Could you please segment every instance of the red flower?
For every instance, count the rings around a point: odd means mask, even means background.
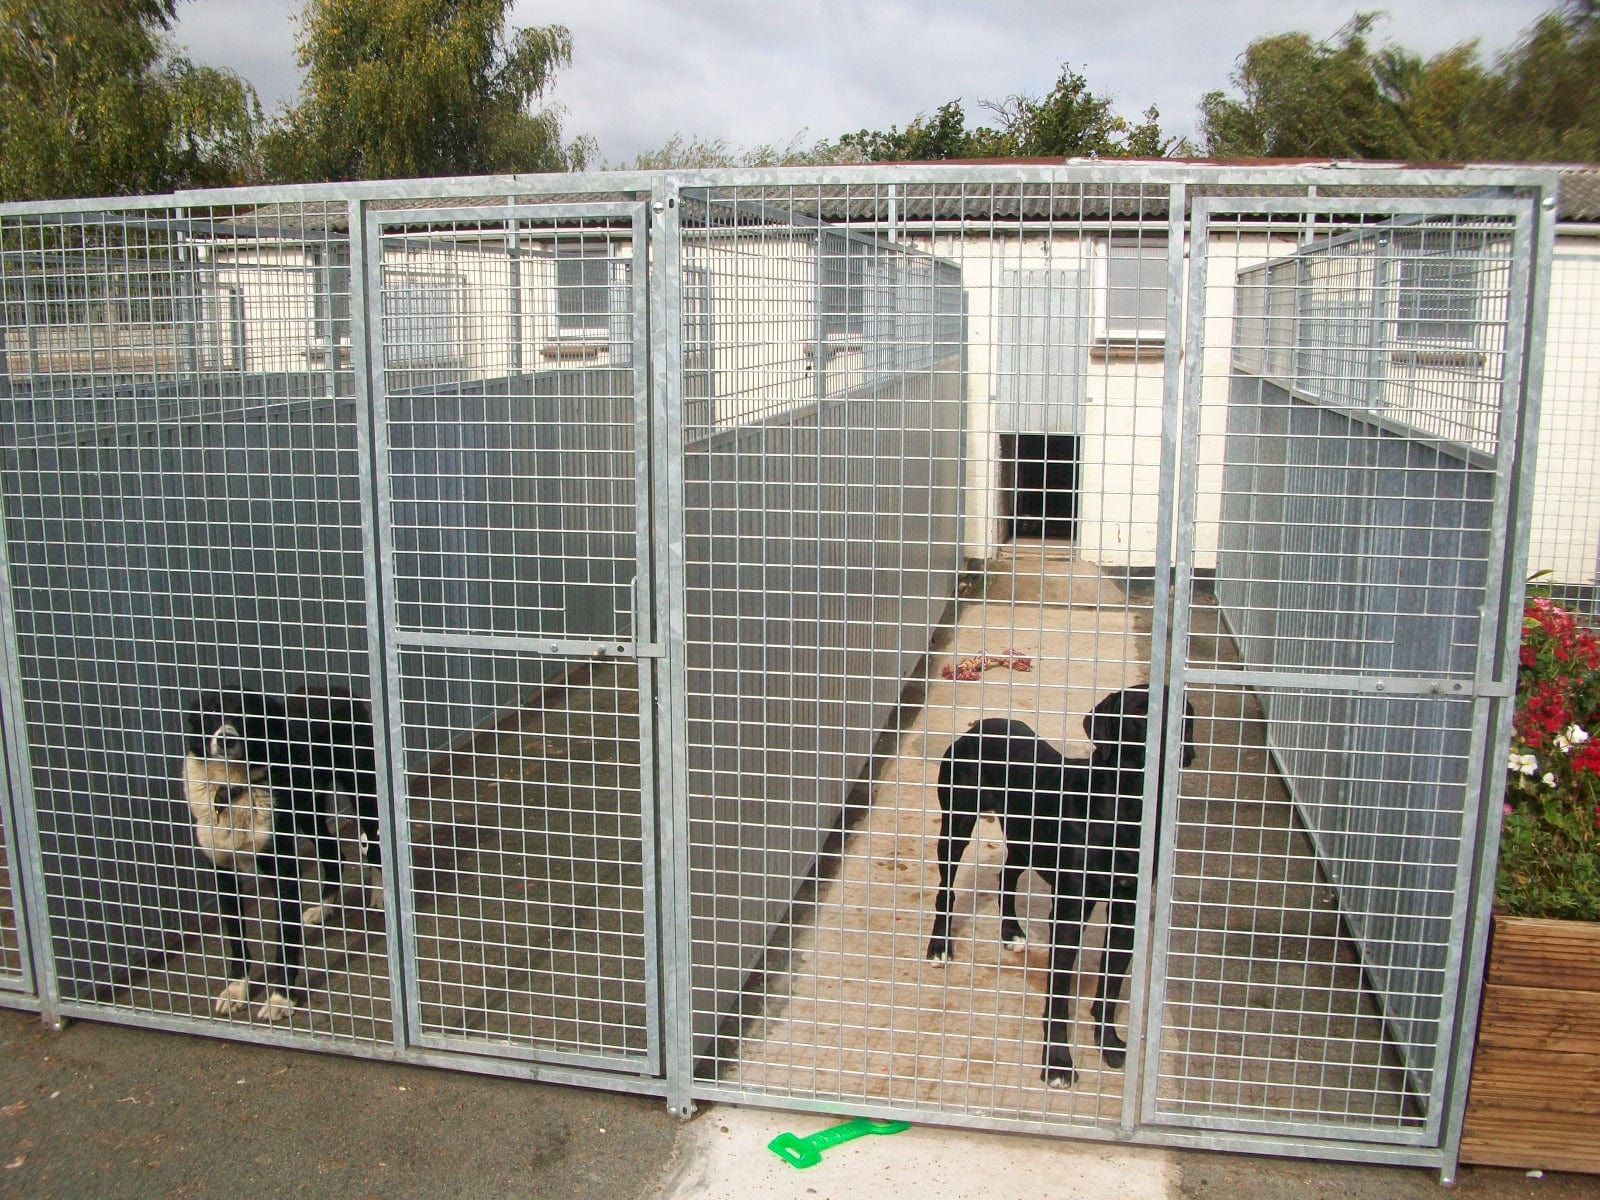
[[[1597,744],[1597,739],[1591,738],[1591,740],[1583,744],[1581,748],[1573,754],[1570,761],[1574,773],[1585,772],[1600,775],[1600,744]]]

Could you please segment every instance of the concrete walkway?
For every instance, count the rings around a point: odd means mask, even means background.
[[[830,1116],[714,1106],[685,1124],[671,1117],[660,1101],[84,1022],[54,1034],[26,1012],[0,1010],[0,1199],[14,1200],[231,1200],[246,1197],[370,1200],[886,1200],[1319,1200],[1591,1200],[1600,1190],[1594,1177],[1464,1168],[1456,1188],[1445,1192],[1432,1171],[1139,1148],[1018,1135],[994,1135],[920,1126],[895,1136],[867,1138],[828,1151],[820,1165],[800,1171],[778,1160],[765,1146],[778,1131],[808,1134],[833,1123]]]

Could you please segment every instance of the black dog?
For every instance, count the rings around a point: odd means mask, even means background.
[[[216,869],[219,910],[224,931],[229,981],[213,1005],[221,1015],[239,1011],[249,1004],[249,963],[240,914],[240,876],[254,872],[267,882],[278,907],[273,941],[278,948],[277,962],[265,962],[267,996],[255,1015],[270,1022],[289,1015],[306,996],[303,980],[297,985],[303,954],[302,924],[318,925],[340,890],[341,863],[335,831],[339,795],[351,796],[361,832],[362,860],[374,891],[379,837],[372,713],[367,703],[341,691],[301,692],[282,701],[264,693],[235,690],[202,693],[188,714],[183,789],[195,823],[197,844]],[[302,908],[297,838],[314,838],[322,885],[318,902]]]
[[[1023,871],[1033,869],[1042,876],[1053,894],[1052,951],[1045,1019],[1042,1079],[1051,1087],[1069,1087],[1076,1077],[1069,1046],[1073,972],[1084,922],[1097,902],[1106,901],[1108,934],[1097,994],[1091,1008],[1103,1062],[1113,1069],[1124,1066],[1126,1045],[1116,1032],[1113,1011],[1132,962],[1143,803],[1149,688],[1141,685],[1106,696],[1083,721],[1094,750],[1088,759],[1067,759],[1023,722],[994,718],[979,721],[953,743],[941,762],[938,790],[942,811],[939,842],[939,891],[927,958],[935,963],[949,961],[953,875],[982,811],[1000,816],[1007,846],[1001,889],[1002,939],[1015,950],[1027,943],[1015,910],[1015,893]],[[1183,765],[1193,760],[1193,708],[1185,702]]]

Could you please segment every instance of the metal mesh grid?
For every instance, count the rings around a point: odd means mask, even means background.
[[[443,698],[406,705],[408,749],[419,764],[410,778],[410,888],[416,907],[414,938],[418,997],[417,1032],[427,1044],[488,1048],[530,1046],[569,1053],[620,1051],[643,1056],[655,1028],[646,1004],[647,940],[639,759],[640,734],[635,670],[570,658],[556,663],[509,663],[504,656],[434,651],[401,655],[402,687],[421,692],[427,679],[469,679],[479,694],[497,699],[472,705],[470,724]],[[528,679],[554,672],[561,681],[529,690]],[[469,741],[460,740],[461,727],[478,729]],[[430,755],[427,750],[442,743],[453,748]]]
[[[1364,410],[1438,439],[1492,452],[1498,444],[1501,401],[1497,388],[1503,370],[1511,281],[1512,229],[1509,220],[1453,216],[1385,219],[1372,226],[1318,237],[1315,222],[1250,222],[1227,231],[1236,242],[1309,238],[1316,246],[1244,271],[1239,282],[1239,327],[1233,350],[1242,367],[1292,380],[1296,389],[1331,406]]]
[[[1174,870],[1165,971],[1167,1036],[1153,1093],[1158,1110],[1261,1128],[1323,1120],[1405,1131],[1436,1127],[1457,982],[1446,970],[1464,936],[1460,925],[1492,692],[1473,697],[1489,656],[1507,500],[1501,491],[1516,453],[1500,405],[1516,389],[1506,349],[1515,342],[1511,219],[1425,215],[1427,210],[1320,237],[1267,222],[1211,226],[1202,296],[1207,321],[1234,318],[1233,361],[1201,372],[1192,463],[1224,463],[1218,500],[1200,495],[1186,551],[1199,566],[1213,546],[1221,624],[1203,621],[1199,575],[1192,586],[1184,670],[1212,680],[1231,665],[1254,690],[1247,718],[1259,721],[1270,755],[1239,771],[1239,796],[1259,794],[1258,771],[1287,842],[1263,852],[1258,811],[1203,814],[1205,855]],[[1434,351],[1450,385],[1419,389],[1409,342],[1434,338],[1446,324],[1450,349]],[[1220,871],[1206,854],[1236,855],[1242,837],[1260,872]],[[1328,971],[1309,973],[1302,956],[1307,938],[1332,939]],[[1296,248],[1267,265],[1251,266],[1275,237]],[[1195,1052],[1215,1059],[1203,1082],[1192,1079]],[[1252,997],[1245,1011],[1226,997],[1230,984]],[[1294,900],[1261,902],[1263,883]],[[1271,295],[1293,287],[1293,305]]]
[[[1158,1112],[1257,1129],[1341,1126],[1419,1130],[1429,1112],[1461,838],[1461,814],[1429,808],[1396,814],[1384,794],[1397,769],[1424,775],[1438,769],[1431,746],[1383,756],[1376,748],[1351,754],[1344,740],[1381,744],[1384,735],[1420,718],[1416,701],[1355,704],[1346,694],[1199,688],[1195,706],[1213,712],[1208,796],[1179,808],[1165,955],[1156,1105]],[[1324,828],[1308,831],[1302,811],[1322,815]],[[1411,947],[1424,948],[1426,963],[1405,965]]]
[[[502,216],[471,212],[378,217],[375,324],[382,379],[380,430],[388,498],[382,514],[394,659],[390,689],[399,744],[395,772],[409,773],[402,822],[404,939],[413,1036],[423,1046],[605,1066],[652,1065],[658,1052],[652,869],[646,864],[641,748],[648,735],[634,663],[636,585],[649,550],[640,522],[640,408],[635,364],[634,215],[557,207]]]
[[[872,1110],[959,1113],[967,1123],[1112,1130],[1143,1122],[1417,1144],[1437,1134],[1455,983],[1446,970],[1470,854],[1463,831],[1488,704],[1430,695],[1466,692],[1482,658],[1496,459],[1509,454],[1502,415],[1515,288],[1511,219],[1419,205],[1231,219],[1210,229],[1205,316],[1186,351],[1197,365],[1192,463],[1175,482],[1163,457],[1167,339],[1183,327],[1163,273],[1158,292],[1166,323],[1107,321],[1140,305],[1106,293],[1142,275],[1106,265],[1111,246],[1167,251],[1167,194],[1031,196],[1028,217],[941,223],[875,187],[813,205],[836,236],[819,241],[809,317],[803,310],[810,241],[777,215],[807,207],[803,189],[766,188],[736,197],[767,220],[740,228],[741,267],[724,277],[705,255],[715,323],[754,340],[716,345],[724,359],[781,362],[814,320],[838,336],[830,311],[881,304],[870,274],[837,248],[861,245],[863,262],[922,252],[963,285],[964,351],[925,371],[926,354],[895,346],[874,375],[838,377],[690,441],[686,464],[690,531],[688,684],[696,1050],[701,1094],[721,1099],[799,1098]],[[1194,766],[1169,776],[1157,923],[1156,998],[1128,1067],[1096,1050],[1095,995],[1105,928],[1087,930],[1071,986],[1073,1086],[1049,1089],[1039,1075],[1051,985],[1051,897],[1075,881],[1025,872],[1024,925],[1037,949],[1003,950],[996,903],[1008,843],[1003,824],[985,821],[955,884],[953,962],[924,961],[937,888],[940,757],[978,717],[1021,718],[1067,755],[1086,753],[1084,718],[1113,691],[1150,677],[1163,510],[1173,515],[1186,491],[1183,670],[1194,715]],[[930,547],[952,604],[926,626],[922,576],[851,570],[907,511],[874,474],[922,457],[942,479]],[[916,387],[967,395],[961,442],[934,438],[910,461],[895,438],[940,419],[939,408],[899,403]],[[1286,424],[1245,387],[1276,371],[1306,409]],[[788,323],[762,324],[766,260],[782,260]],[[1407,679],[1414,696],[1349,695],[1348,676]],[[928,639],[881,645],[882,613]],[[983,212],[980,189],[964,186],[952,208]],[[1024,431],[1047,443],[1036,465],[1021,452]],[[1339,681],[1335,690],[1284,686],[1309,676]],[[1029,489],[1077,503],[1056,514]],[[1450,340],[1425,363],[1415,346]],[[1420,797],[1396,810],[1396,787]]]
[[[25,959],[19,932],[18,910],[13,890],[4,810],[0,807],[0,988],[22,990],[26,983],[24,975]]]
[[[353,377],[334,349],[349,340],[348,243],[327,232],[330,205],[314,203],[258,222],[247,208],[8,218],[1,270],[7,304],[9,399],[3,437],[11,615],[23,708],[14,727],[22,733],[52,935],[53,983],[64,1006],[128,1008],[209,1024],[268,1024],[253,1008],[228,1017],[216,1011],[227,986],[211,865],[196,845],[182,780],[185,721],[201,689],[241,687],[285,698],[301,688],[368,693],[366,592]],[[328,1002],[282,1024],[336,1038],[374,1040],[388,1036],[387,969],[380,918],[349,888],[337,913],[306,933],[306,973]],[[256,963],[282,957],[271,914],[296,905],[249,901],[244,930]],[[235,328],[218,342],[212,315],[225,294]],[[311,873],[311,849],[303,844],[282,874]],[[354,822],[341,822],[342,855],[354,858]]]
[[[1001,948],[993,899],[1002,835],[987,821],[956,880],[955,959],[944,968],[925,961],[936,874],[938,763],[953,737],[982,715],[1024,718],[1066,753],[1084,752],[1083,718],[1104,695],[1148,676],[1164,331],[1095,337],[1094,287],[1110,237],[1166,249],[1166,219],[1110,219],[1105,208],[1165,210],[1166,190],[1121,189],[1115,199],[1063,187],[1040,224],[1001,214],[1006,197],[972,186],[921,200],[988,215],[974,227],[930,225],[909,196],[874,187],[831,197],[819,208],[834,236],[815,244],[780,220],[740,230],[746,262],[815,253],[821,261],[803,312],[792,323],[796,335],[830,311],[861,312],[860,339],[878,329],[874,373],[839,373],[742,427],[693,438],[687,451],[690,771],[696,1046],[704,1094],[748,1098],[781,1096],[1067,1126],[1117,1125],[1123,1111],[1123,1072],[1106,1068],[1076,1033],[1077,1086],[1048,1090],[1040,1079],[1041,1027],[1048,972],[1048,888],[1034,875],[1023,882],[1036,948],[1021,956]],[[929,254],[933,279],[960,281],[966,338],[957,348],[938,322],[871,325],[884,300],[874,281],[899,260],[920,264]],[[1084,471],[1070,518],[1031,508],[1060,483],[1018,478],[1018,414],[1071,403],[1076,454],[1057,449],[1052,467]],[[713,303],[749,341],[718,354],[781,360],[789,328],[762,323],[767,285],[753,268],[723,278],[707,257]],[[768,215],[805,208],[804,190],[768,188],[725,198]],[[1017,398],[1003,427],[971,400],[1004,391]],[[1067,359],[1085,371],[1090,399],[1054,387]],[[862,247],[855,281],[829,264],[830,247]],[[1104,927],[1087,936],[1083,978],[1092,978]],[[1059,348],[1047,341],[1065,328],[1077,343]],[[1042,539],[1071,526],[1079,539]]]
[[[4,215],[8,600],[17,630],[6,730],[36,818],[51,941],[48,1007],[505,1070],[511,1058],[638,1090],[1135,1138],[1286,1139],[1429,1159],[1444,1142],[1464,908],[1496,697],[1472,689],[1491,674],[1502,532],[1514,525],[1510,440],[1530,244],[1517,206],[1421,174],[1396,184],[1094,166],[563,181],[358,186],[312,198]],[[305,937],[310,1003],[292,1014],[212,1011],[225,979],[211,880],[182,804],[180,724],[189,697],[220,672],[280,698],[309,683],[371,697],[382,798],[383,905],[355,900]],[[1022,720],[1080,768],[1102,726],[1109,697],[1151,679],[1152,729],[1125,743],[1166,758],[1057,837],[984,817],[954,876],[949,963],[927,959],[939,891],[940,770],[948,749],[980,717]],[[1052,969],[1054,903],[1101,898],[1117,886],[1117,918],[1094,904],[1075,964]],[[1107,1021],[1091,1005],[1110,926],[1134,937],[1130,974]],[[1017,908],[1030,945],[1010,950],[998,900],[1008,844],[1025,852]],[[1093,883],[1054,863],[1111,844],[1127,852]],[[1184,234],[1196,198],[1211,202],[1203,253]],[[356,882],[357,822],[341,822],[347,886]],[[266,902],[246,912],[256,942],[274,939]],[[1203,315],[1183,307],[1186,281],[1201,272]]]

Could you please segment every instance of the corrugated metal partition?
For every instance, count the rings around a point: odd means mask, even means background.
[[[1080,164],[585,176],[350,185],[0,208],[4,348],[3,733],[11,788],[0,814],[0,1000],[80,1016],[658,1094],[683,1112],[711,1099],[1080,1136],[1451,1165],[1479,970],[1529,491],[1524,396],[1540,359],[1549,179],[1536,173]]]

